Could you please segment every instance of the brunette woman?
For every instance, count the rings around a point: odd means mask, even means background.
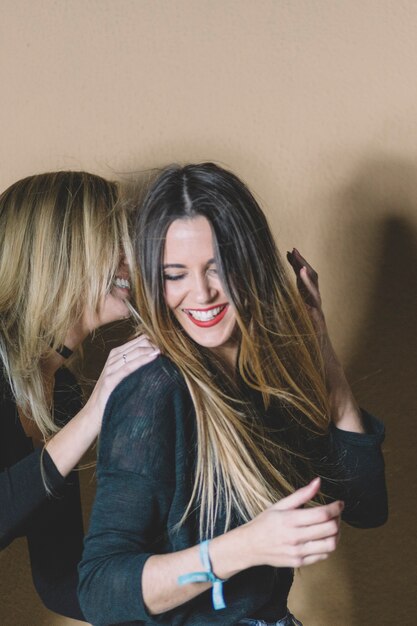
[[[88,619],[96,626],[112,624],[161,624],[173,626],[291,625],[300,623],[287,609],[287,600],[294,569],[326,559],[336,547],[341,517],[355,526],[370,527],[384,523],[387,513],[383,463],[380,447],[384,432],[381,423],[358,408],[327,335],[316,276],[296,250],[288,256],[299,281],[302,299],[293,287],[279,255],[264,215],[248,189],[236,176],[210,163],[165,169],[152,186],[137,217],[136,254],[139,271],[137,293],[142,326],[164,355],[124,380],[113,393],[105,411],[98,465],[98,489],[80,571],[80,600]]]

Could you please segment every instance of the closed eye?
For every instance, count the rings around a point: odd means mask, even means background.
[[[175,275],[164,273],[163,276],[164,280],[176,281],[181,279],[184,278],[185,274],[175,274]]]

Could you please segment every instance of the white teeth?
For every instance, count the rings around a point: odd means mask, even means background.
[[[223,310],[225,305],[224,305],[208,310],[210,311],[205,311],[193,310],[187,309],[187,313],[196,320],[206,322],[204,321],[209,321],[213,319]]]
[[[116,277],[113,282],[116,287],[130,289],[130,284],[129,280],[117,277]]]

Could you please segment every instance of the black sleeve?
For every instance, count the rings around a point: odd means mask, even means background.
[[[64,486],[59,495],[47,499],[40,507],[32,517],[28,526],[27,537],[33,579],[34,585],[42,601],[47,608],[59,614],[79,620],[84,620],[79,604],[77,594],[78,577],[77,568],[82,555],[83,529],[78,476],[75,471],[67,477]]]
[[[63,480],[49,454],[45,451],[43,460],[49,488],[53,495],[45,497],[39,508],[30,519],[27,531],[27,538],[34,585],[42,601],[48,609],[62,615],[84,621],[77,597],[78,575],[77,568],[82,555],[83,527],[78,472],[74,471]],[[54,392],[54,420],[63,426],[81,410],[81,392],[73,375],[65,367],[56,372]]]
[[[134,622],[159,623],[168,626],[180,623],[174,616],[188,610],[184,606],[171,613],[149,617],[142,595],[142,572],[147,559],[158,550],[158,538],[166,533],[175,482],[176,421],[181,413],[181,389],[164,373],[163,358],[159,357],[124,380],[113,393],[106,408],[101,435],[97,474],[97,492],[79,571],[80,575],[79,597],[81,606],[88,620],[96,626]]]
[[[336,481],[330,489],[335,497],[344,500],[345,507],[342,517],[348,524],[362,528],[370,528],[380,526],[386,522],[388,515],[388,508],[384,464],[381,447],[385,435],[383,423],[363,410],[363,419],[366,430],[366,434],[345,431],[332,426],[330,432],[331,461],[336,469]]]
[[[0,472],[0,549],[3,549],[12,542],[15,537],[25,533],[25,524],[45,500],[47,495],[41,472],[41,449],[36,449],[18,462]],[[59,493],[66,481],[59,473],[49,454],[45,450],[42,460],[49,487],[55,493]]]
[[[27,535],[33,581],[41,599],[48,608],[60,614],[78,619],[83,619],[76,594],[77,582],[77,565],[81,557],[83,532],[78,476],[75,472],[65,479],[60,473],[46,450],[32,449],[30,440],[25,438],[20,428],[15,404],[10,392],[3,385],[4,391],[2,400],[2,433],[5,439],[0,443],[2,470],[0,474],[0,548],[6,547],[17,536]],[[64,426],[81,408],[81,394],[73,376],[67,369],[56,372],[54,393],[55,421]],[[46,482],[51,493],[47,494],[41,469],[41,463]]]

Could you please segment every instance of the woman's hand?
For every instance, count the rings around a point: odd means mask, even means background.
[[[317,332],[319,338],[323,333],[327,333],[326,323],[322,307],[322,301],[319,287],[318,274],[295,247],[292,252],[287,252],[287,259],[291,266],[295,274],[299,292]]]
[[[318,492],[321,480],[317,478],[309,484],[273,505],[243,527],[246,532],[250,554],[248,567],[259,565],[269,565],[275,567],[299,567],[311,564],[326,559],[336,548],[339,537],[341,514],[343,510],[343,502],[337,501],[325,505],[308,508],[303,508]]]
[[[326,322],[322,307],[322,301],[319,287],[318,274],[295,247],[292,252],[287,252],[287,258],[295,273],[299,292],[309,314],[317,334],[322,354],[327,387],[329,394],[331,417],[335,424],[342,429],[357,432],[364,432],[361,414],[345,375],[344,371],[335,351],[328,333]]]
[[[91,411],[92,418],[95,419],[97,426],[97,436],[101,427],[101,423],[106,403],[110,395],[117,385],[128,375],[139,368],[155,359],[160,353],[144,334],[122,345],[111,350],[109,354],[101,374],[85,407],[86,410]]]
[[[300,567],[326,559],[335,550],[340,532],[340,518],[344,502],[337,501],[327,505],[310,508],[302,508],[317,494],[320,487],[320,479],[317,479],[267,509],[251,521],[212,539],[209,546],[209,553],[214,573],[220,578],[228,579],[242,571],[255,566],[268,565],[275,567]],[[170,610],[192,599],[210,587],[210,583],[192,583],[182,586],[178,586],[178,577],[187,573],[201,571],[201,564],[198,545],[187,549],[163,555],[153,555],[147,559],[142,576],[142,592],[145,603],[150,613],[157,614]]]
[[[98,435],[101,428],[103,414],[108,398],[117,385],[128,375],[140,367],[152,361],[160,352],[150,342],[146,336],[142,335],[124,344],[111,350],[101,374],[88,401],[78,414],[73,418],[53,437],[47,443],[45,447],[62,476],[66,476],[77,464]]]

